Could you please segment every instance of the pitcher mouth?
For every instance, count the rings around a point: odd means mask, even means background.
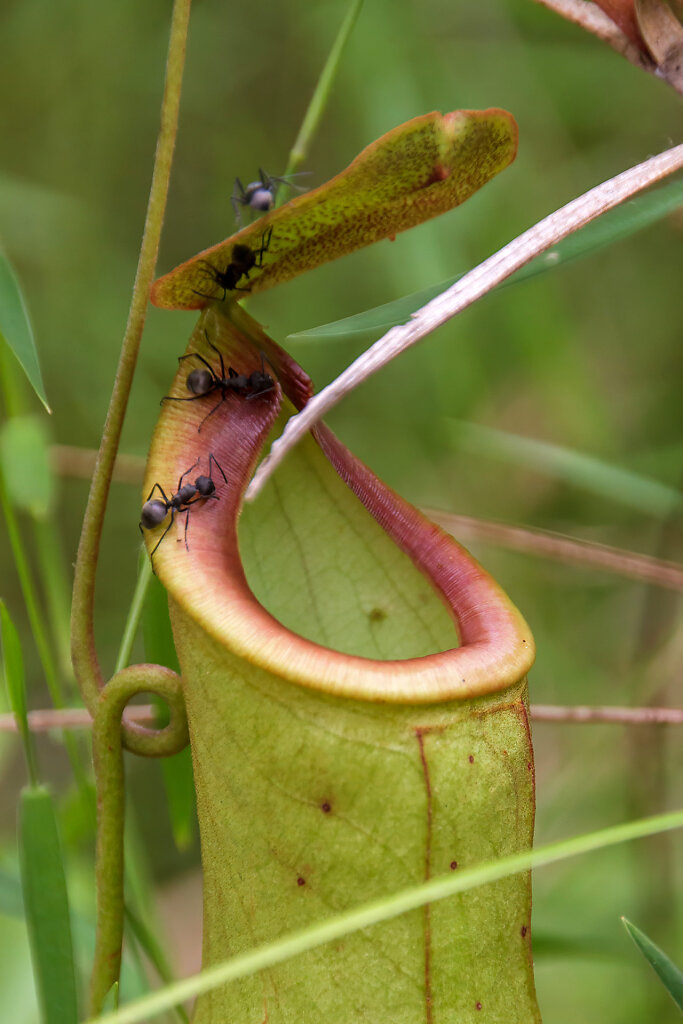
[[[402,660],[382,660],[341,652],[311,641],[283,625],[258,601],[247,581],[240,554],[237,528],[244,492],[268,434],[279,413],[285,392],[299,409],[309,398],[312,385],[303,370],[239,307],[233,306],[229,318],[219,309],[208,309],[200,317],[187,352],[204,353],[206,336],[223,357],[223,367],[237,367],[246,380],[267,360],[278,380],[267,392],[250,397],[233,389],[222,395],[213,393],[198,400],[165,402],[153,439],[146,472],[144,496],[159,482],[167,496],[189,469],[205,475],[216,462],[225,478],[215,473],[215,499],[193,503],[155,551],[154,567],[170,596],[212,638],[246,660],[283,679],[330,694],[364,700],[403,703],[427,703],[471,698],[505,689],[525,676],[534,661],[535,647],[528,625],[500,587],[465,549],[384,484],[321,424],[305,443],[328,472],[325,459],[392,540],[406,553],[440,595],[455,623],[453,648]],[[181,361],[170,396],[187,398],[188,360]],[[150,552],[160,539],[157,531],[145,533]]]

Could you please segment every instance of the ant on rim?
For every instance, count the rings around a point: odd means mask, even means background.
[[[238,290],[248,292],[250,287],[240,287],[238,283],[243,277],[249,278],[249,274],[252,269],[262,267],[264,253],[268,251],[273,231],[272,227],[265,231],[261,238],[261,243],[259,249],[254,249],[243,243],[234,244],[231,254],[231,260],[222,272],[207,260],[198,261],[204,272],[217,285],[223,289],[221,301],[225,300],[228,291]],[[210,295],[200,291],[192,289],[195,294],[208,299],[216,299],[217,295]]]
[[[268,175],[263,169],[259,168],[259,180],[248,183],[245,188],[240,179],[236,178],[231,200],[234,209],[237,224],[241,226],[241,212],[240,207],[247,207],[262,213],[268,212],[273,208],[277,186],[282,185],[300,191],[305,191],[303,187],[295,184],[287,179],[298,176],[294,174],[282,177]],[[305,175],[310,172],[300,172]]]
[[[250,375],[239,373],[231,367],[226,371],[223,355],[217,347],[210,341],[208,332],[204,330],[207,344],[218,356],[220,364],[220,375],[200,353],[192,352],[180,357],[178,362],[195,357],[202,363],[204,368],[197,368],[191,371],[186,380],[186,387],[193,395],[187,398],[171,396],[167,396],[160,401],[177,401],[186,402],[195,401],[219,389],[222,397],[203,419],[198,428],[199,433],[208,418],[215,413],[225,400],[229,392],[243,394],[248,401],[273,390],[275,386],[274,377],[265,371],[265,356],[261,351],[261,369],[253,371]]]
[[[201,457],[179,477],[176,493],[169,498],[159,483],[155,483],[142,507],[139,528],[142,534],[144,529],[149,530],[161,525],[170,510],[171,516],[170,521],[151,553],[150,558],[154,570],[153,561],[154,555],[173,524],[176,513],[186,513],[184,536],[185,549],[189,551],[187,539],[190,512],[193,505],[200,501],[211,499],[219,500],[212,475],[212,464],[216,466],[227,484],[227,477],[215,456],[211,452],[208,457],[209,467],[209,475],[198,475],[193,483],[183,484],[183,480],[200,464]],[[153,494],[157,488],[162,498],[153,499]]]

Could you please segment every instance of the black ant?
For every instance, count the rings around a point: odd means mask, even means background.
[[[235,213],[237,225],[241,225],[241,215],[240,206],[247,207],[259,212],[267,212],[273,208],[278,184],[282,185],[301,191],[305,190],[287,179],[296,175],[281,177],[268,175],[263,169],[259,167],[259,180],[249,183],[245,188],[239,178],[235,178],[235,184],[231,200]]]
[[[153,529],[164,521],[170,510],[171,514],[170,521],[150,555],[153,567],[153,556],[173,524],[176,513],[186,512],[184,536],[185,549],[189,551],[187,537],[190,509],[196,502],[211,499],[219,500],[212,477],[212,462],[218,469],[227,485],[226,475],[214,455],[209,453],[209,475],[198,475],[194,482],[183,484],[184,478],[198,466],[201,459],[197,460],[193,465],[180,476],[176,493],[168,497],[159,483],[155,483],[142,507],[139,528],[141,533],[146,529]],[[151,497],[157,488],[162,499]]]
[[[226,299],[227,292],[232,290],[249,291],[249,287],[240,287],[238,283],[243,277],[249,278],[250,271],[255,267],[260,268],[263,263],[263,256],[269,247],[273,229],[271,227],[262,235],[260,247],[256,250],[243,243],[234,244],[231,255],[231,260],[223,271],[213,266],[210,262],[203,260],[199,261],[205,272],[213,281],[217,285],[223,289],[222,301]],[[211,299],[217,297],[193,289],[194,293],[202,297]]]
[[[261,352],[261,369],[254,371],[249,375],[238,372],[231,367],[226,370],[223,356],[219,349],[210,342],[208,331],[204,330],[207,344],[218,356],[220,364],[220,375],[200,353],[192,352],[178,358],[181,363],[184,359],[197,358],[205,368],[198,368],[191,371],[186,380],[187,389],[192,393],[192,397],[186,398],[167,396],[160,401],[195,401],[217,390],[221,390],[221,397],[219,401],[204,418],[197,429],[199,433],[206,420],[218,410],[229,392],[241,393],[249,400],[270,392],[275,386],[273,377],[265,371],[265,357]]]

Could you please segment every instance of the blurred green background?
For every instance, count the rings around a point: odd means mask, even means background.
[[[606,496],[599,468],[577,485],[559,465],[553,473],[526,465],[516,436],[553,443],[680,489],[682,442],[680,280],[683,212],[597,255],[490,296],[376,376],[334,411],[329,421],[345,442],[392,486],[418,505],[546,528],[671,559],[683,551],[680,516],[645,511],[626,485],[619,496]],[[462,207],[435,221],[255,298],[248,307],[277,339],[399,297],[469,268],[540,218],[593,185],[678,141],[681,102],[667,87],[529,0],[483,0],[475,4],[366,0],[306,166],[315,186],[345,167],[368,142],[408,118],[435,109],[506,107],[520,124],[517,162]],[[20,277],[31,312],[50,403],[52,442],[88,448],[98,445],[132,287],[154,153],[171,3],[5,0],[0,11],[0,241]],[[315,81],[345,13],[346,3],[291,0],[257,6],[196,0],[191,26],[179,136],[159,268],[160,273],[233,232],[233,179],[253,180],[258,167],[281,174]],[[540,871],[534,879],[534,931],[539,997],[546,1024],[670,1022],[679,1019],[618,925],[624,913],[675,957],[681,919],[681,840],[669,836]],[[534,628],[539,654],[529,683],[537,703],[674,704],[682,637],[677,595],[591,570],[472,544],[475,553],[501,582]],[[539,843],[675,806],[682,760],[675,730],[539,724],[536,729]],[[172,843],[157,764],[129,764],[138,838],[151,876],[162,890],[167,933],[191,935],[199,913],[196,842],[180,856]],[[23,771],[15,739],[0,735],[3,796],[0,806],[0,989],[7,1019],[27,1024],[36,1020],[24,932],[16,915],[13,815]],[[106,672],[112,668],[136,575],[140,489],[119,483],[112,490],[99,575],[97,635]],[[150,309],[121,451],[144,457],[158,410],[196,317]],[[88,918],[91,897],[90,836],[68,812],[68,766],[59,745],[43,737],[40,756],[66,800],[65,827],[79,913]],[[320,387],[333,378],[369,341],[292,342],[290,348]],[[8,546],[0,546],[1,591],[24,637],[32,707],[48,707]],[[55,514],[67,567],[74,559],[88,483],[63,475]],[[196,934],[172,951],[183,972],[197,964]],[[513,436],[498,452],[473,425]]]

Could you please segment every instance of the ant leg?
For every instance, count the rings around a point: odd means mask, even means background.
[[[153,563],[153,559],[154,555],[165,537],[171,528],[173,524],[175,516],[176,510],[173,508],[171,508],[171,515],[170,522],[152,551],[150,555],[150,559],[152,563],[153,572],[154,570]]]
[[[195,289],[190,289],[193,293],[201,297],[208,299],[216,299],[217,296],[201,292]],[[224,292],[223,301],[225,297],[225,289]]]
[[[165,503],[170,507],[170,503],[168,498],[160,484],[157,481],[152,488],[146,500],[149,501],[154,493],[155,490],[158,489]]]
[[[246,196],[246,191],[242,183],[239,178],[236,177],[231,200],[235,214],[237,224],[241,227],[241,213],[240,206],[244,206],[247,205]]]
[[[188,402],[198,400],[206,396],[204,393],[199,395],[195,395],[191,397],[184,397],[166,396],[160,400],[160,405],[167,401]]]
[[[265,365],[267,365],[272,372],[273,377],[276,379],[278,378],[277,372],[275,371],[274,367],[270,361],[265,355],[265,353],[263,349],[260,350],[261,362],[261,366],[262,372],[265,372]]]
[[[274,383],[272,383],[267,387],[262,388],[256,391],[253,391],[245,397],[247,401],[266,394],[273,390],[274,390]]]
[[[224,389],[220,400],[214,407],[203,419],[200,424],[198,428],[198,434],[206,422],[220,407],[226,399],[226,390]]]
[[[179,359],[193,358],[197,358],[209,371],[211,375],[214,380],[216,379],[216,375],[214,369],[208,361],[199,353],[194,352],[187,355],[188,356],[179,357]]]
[[[225,367],[223,355],[220,349],[211,342],[208,335],[208,331],[204,331],[207,343],[212,350],[218,355],[220,363],[222,379],[225,379]],[[208,362],[204,364],[208,366]]]
[[[180,491],[182,484],[183,479],[198,466],[201,460],[199,457],[194,464],[180,476],[177,487],[176,493]]]
[[[189,519],[190,507],[185,510],[186,517],[184,533],[184,542],[186,550],[189,554],[189,548],[187,540],[187,536],[189,523]]]
[[[211,452],[209,455],[209,476],[212,480],[211,467],[212,462],[216,465],[220,472],[226,484],[228,483],[227,478],[222,467],[214,455]]]

